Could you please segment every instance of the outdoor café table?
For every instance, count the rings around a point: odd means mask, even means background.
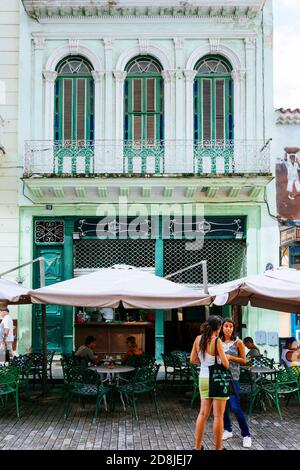
[[[134,371],[136,367],[128,366],[116,365],[112,368],[108,365],[106,366],[102,365],[100,366],[91,366],[90,368],[96,370],[98,374],[105,376],[103,380],[103,382],[107,381],[109,385],[113,388],[119,385],[119,381],[123,379],[119,375]],[[120,397],[123,407],[124,411],[126,409],[122,394],[120,392]]]

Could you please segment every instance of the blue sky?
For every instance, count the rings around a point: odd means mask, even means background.
[[[286,108],[300,108],[300,0],[273,0],[274,20],[274,104],[275,108],[283,107]]]

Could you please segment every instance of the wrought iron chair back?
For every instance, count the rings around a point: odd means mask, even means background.
[[[17,367],[10,365],[6,366],[0,367],[0,397],[3,403],[2,396],[5,396],[4,405],[6,404],[6,399],[8,394],[13,394],[15,399],[17,415],[19,418],[18,384],[19,386],[19,370]]]
[[[65,417],[67,417],[70,406],[70,401],[72,396],[78,396],[81,400],[81,404],[83,405],[82,399],[85,397],[96,397],[96,408],[94,418],[97,418],[100,406],[100,402],[105,399],[106,395],[109,393],[110,389],[102,385],[100,376],[96,371],[85,367],[67,366],[66,364],[63,368],[67,394],[67,398],[65,401]]]
[[[19,370],[19,384],[25,385],[26,391],[26,397],[28,401],[30,396],[29,385],[29,378],[31,370],[33,366],[34,358],[29,354],[25,354],[23,355],[15,356],[12,360],[11,365],[17,367]]]
[[[127,384],[117,387],[118,391],[127,398],[127,400],[132,408],[132,411],[135,418],[138,419],[136,403],[137,395],[149,393],[155,404],[156,411],[158,412],[156,397],[156,380],[160,365],[155,363],[144,367],[138,368],[132,378]]]
[[[125,364],[127,365],[125,366],[132,366],[137,368],[142,367],[149,366],[147,365],[152,365],[155,363],[155,359],[153,356],[146,354],[142,354],[140,355],[132,355],[128,356],[128,357]]]
[[[254,356],[251,361],[251,365],[257,367],[267,367],[271,369],[273,368],[274,364],[274,359],[263,356]]]
[[[290,370],[292,368],[284,368],[286,369],[281,369],[276,372],[276,376],[274,381],[270,380],[262,380],[259,386],[261,392],[262,392],[274,402],[278,413],[282,420],[282,414],[279,401],[280,396],[286,396],[289,400],[289,396],[293,394],[297,394],[298,402],[300,406],[300,395],[299,380],[295,373]]]

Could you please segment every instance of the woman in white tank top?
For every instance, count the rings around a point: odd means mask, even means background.
[[[210,316],[206,322],[202,326],[202,334],[195,339],[190,358],[190,362],[194,364],[201,364],[199,379],[199,385],[201,400],[201,408],[196,422],[195,437],[195,450],[203,450],[204,448],[202,444],[206,423],[209,417],[212,407],[213,407],[214,421],[213,430],[214,428],[214,440],[215,450],[222,450],[222,439],[224,428],[223,419],[226,403],[228,397],[212,398],[209,397],[209,371],[208,367],[215,363],[215,356],[218,356],[217,361],[228,368],[229,362],[223,349],[221,341],[218,337],[222,323],[221,317],[215,316]]]

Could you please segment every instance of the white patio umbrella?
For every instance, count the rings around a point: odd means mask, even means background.
[[[22,304],[31,303],[31,300],[29,294],[30,289],[22,286],[14,282],[1,278],[0,279],[0,305],[5,306],[9,304]]]
[[[41,303],[54,304],[66,306],[105,307],[117,307],[122,300],[124,308],[162,309],[166,309],[191,306],[208,305],[212,302],[212,298],[208,294],[204,294],[203,291],[183,286],[150,273],[136,268],[123,267],[121,268],[104,268],[92,273],[31,291],[30,294],[33,303]]]
[[[265,271],[263,274],[255,275],[243,278],[230,282],[210,287],[209,294],[215,297],[214,304],[219,305],[231,304],[242,305],[247,305],[249,301],[252,306],[285,312],[300,313],[300,272],[294,269],[284,268],[277,268],[277,269]]]

